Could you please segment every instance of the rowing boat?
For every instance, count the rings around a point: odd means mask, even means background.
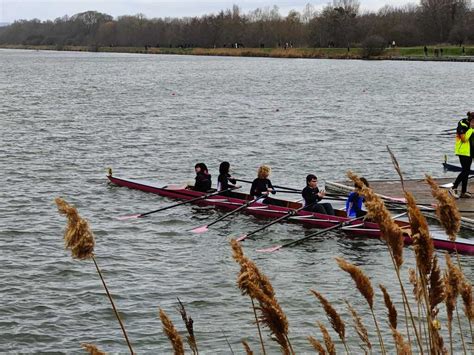
[[[380,238],[381,234],[379,227],[376,223],[365,221],[351,221],[343,210],[335,210],[335,216],[309,212],[302,210],[287,218],[291,221],[319,228],[327,228],[339,224],[343,224],[341,229],[350,235]],[[119,178],[109,174],[107,176],[110,182],[118,186],[125,187],[155,194],[172,199],[189,200],[206,194],[202,192],[195,191],[184,185],[166,185],[162,186],[152,182],[130,179]],[[299,202],[290,201],[272,198],[268,198],[269,204],[256,202],[244,209],[245,213],[264,218],[277,218],[287,214],[302,206]],[[233,191],[224,195],[216,195],[196,202],[197,205],[206,205],[231,210],[237,209],[247,202],[253,200],[250,195]],[[433,240],[435,248],[451,251],[456,250],[460,253],[474,255],[474,241],[463,238],[457,238],[455,242],[451,242],[446,236],[435,236]],[[413,241],[410,234],[410,227],[408,222],[396,219],[395,222],[404,230],[404,240],[406,245],[410,245]]]
[[[446,154],[444,157],[443,167],[445,171],[459,172],[462,171],[462,167],[460,167],[460,166],[448,163],[447,161],[448,159]],[[474,175],[474,170],[470,170],[469,176],[470,175]]]

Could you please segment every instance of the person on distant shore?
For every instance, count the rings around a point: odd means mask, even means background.
[[[220,191],[226,190],[230,188],[236,188],[236,179],[232,178],[229,172],[230,168],[230,163],[226,161],[225,161],[220,164],[219,169],[219,173],[217,185],[217,190]]]
[[[269,193],[276,194],[276,192],[269,178],[271,172],[271,168],[267,165],[263,165],[258,168],[258,172],[257,177],[252,183],[250,191],[250,195],[255,198],[258,198],[260,203],[261,202],[265,203]]]
[[[317,186],[317,178],[314,174],[309,174],[306,178],[306,187],[302,191],[302,196],[305,201],[305,206],[304,210],[308,211],[313,212],[330,215],[335,215],[334,209],[330,203],[318,203],[323,199],[325,195],[325,191],[323,189],[321,192]]]
[[[197,163],[195,166],[195,171],[196,173],[194,189],[195,191],[206,192],[211,189],[212,182],[211,180],[211,176],[208,172],[208,170],[207,166],[203,163]]]
[[[471,165],[472,165],[473,156],[470,142],[474,132],[474,113],[468,112],[466,118],[459,121],[456,131],[455,146],[455,153],[459,158],[462,170],[456,179],[450,192],[455,198],[468,198],[472,197],[471,193],[467,192],[467,187]],[[459,196],[457,189],[460,183],[461,185],[461,193]]]
[[[361,209],[365,200],[362,196],[359,195],[359,191],[363,187],[356,183],[355,186],[355,190],[349,194],[348,198],[346,202],[346,211],[347,217],[355,218],[356,217],[362,217],[366,215],[367,211]],[[359,178],[365,186],[369,187],[368,181],[363,177]]]

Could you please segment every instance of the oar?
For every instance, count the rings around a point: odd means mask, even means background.
[[[301,192],[301,190],[294,188],[281,186],[275,185],[272,186],[275,188],[277,188],[291,191],[300,192]],[[252,181],[240,179],[235,179],[236,181],[248,183],[252,184]]]
[[[226,214],[212,222],[206,225],[202,226],[196,228],[191,230],[191,232],[196,233],[202,233],[207,232],[209,227],[226,218],[230,216],[247,207],[261,198],[259,197],[247,202],[241,206],[234,210]]]
[[[274,220],[271,222],[251,232],[244,234],[243,234],[236,239],[239,242],[244,240],[250,236],[255,234],[271,226],[272,225],[277,223],[290,217],[295,215],[298,212],[309,206],[303,206],[297,209],[292,209],[287,212],[287,214]]]
[[[135,218],[139,218],[155,213],[162,211],[179,206],[190,203],[205,199],[212,196],[224,193],[225,192],[233,190],[238,188],[239,187],[235,188],[230,188],[225,190],[219,191],[218,191],[188,200],[174,204],[155,210],[143,213],[137,214],[118,217],[116,219],[123,220]]]
[[[309,239],[325,233],[329,231],[337,229],[342,227],[350,223],[364,218],[364,216],[360,216],[362,217],[358,217],[350,219],[346,221],[341,222],[335,225],[330,227],[311,234],[307,236],[291,242],[285,244],[272,247],[263,249],[258,249],[257,252],[266,252],[271,253],[290,246],[293,245],[298,244]]]

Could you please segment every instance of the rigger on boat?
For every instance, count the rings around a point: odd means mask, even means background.
[[[379,227],[376,223],[365,220],[348,218],[344,210],[335,209],[335,215],[329,215],[305,211],[301,203],[287,200],[272,198],[266,198],[266,203],[256,202],[248,203],[255,199],[248,194],[235,191],[224,191],[223,195],[216,191],[209,193],[197,191],[183,185],[167,185],[161,186],[152,182],[114,177],[109,170],[108,178],[110,182],[118,186],[125,187],[159,195],[164,197],[191,202],[203,206],[213,206],[224,209],[231,210],[242,209],[243,212],[256,216],[266,218],[279,218],[289,214],[287,220],[319,228],[328,228],[339,225],[344,232],[353,236],[362,236],[374,238],[381,238],[381,233]],[[464,254],[474,255],[474,241],[458,237],[455,242],[450,241],[447,236],[433,236],[433,241],[435,248],[458,252]],[[405,246],[413,243],[409,223],[399,219],[394,220],[403,230]]]

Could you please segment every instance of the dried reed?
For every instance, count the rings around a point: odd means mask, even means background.
[[[457,311],[457,299],[460,293],[461,286],[464,276],[458,267],[454,265],[448,253],[445,253],[447,269],[445,274],[446,296],[446,306],[448,318],[448,324],[450,340],[451,353],[453,348],[452,335],[452,329],[453,311],[456,310],[456,312],[461,339],[465,352],[466,352],[463,334],[459,315]]]
[[[308,339],[313,348],[317,351],[319,355],[326,355],[327,353],[322,344],[315,338],[311,336],[308,336]]]
[[[71,250],[71,254],[73,258],[80,259],[82,260],[92,258],[94,254],[95,240],[94,236],[90,228],[88,223],[85,219],[81,218],[76,208],[70,205],[64,200],[58,197],[55,200],[59,213],[66,216],[68,222],[64,234],[65,248]]]
[[[395,264],[397,269],[399,269],[403,263],[403,249],[404,243],[403,232],[399,226],[394,222],[389,211],[386,208],[381,198],[374,193],[371,188],[366,187],[358,176],[350,171],[346,174],[354,183],[363,187],[360,189],[360,193],[365,199],[365,205],[368,212],[367,217],[379,224],[382,238],[388,245]]]
[[[345,301],[352,316],[354,323],[355,328],[357,333],[358,333],[359,337],[362,341],[367,347],[371,352],[372,349],[372,345],[370,341],[368,336],[368,332],[361,319],[354,308],[346,301]]]
[[[247,355],[253,355],[253,352],[246,341],[244,340],[242,340],[242,343],[246,352]]]
[[[454,242],[458,233],[460,229],[461,223],[461,216],[459,212],[458,208],[453,197],[449,195],[447,191],[439,188],[438,184],[428,175],[426,175],[426,181],[430,186],[432,190],[432,194],[434,198],[438,201],[436,208],[436,213],[439,219],[441,224],[445,230],[451,241]]]
[[[185,308],[183,304],[180,300],[181,299],[177,298],[179,306],[178,305],[178,310],[181,316],[187,330],[188,334],[186,338],[189,345],[194,355],[195,354],[199,354],[194,334],[193,323],[193,319],[189,316],[188,318]]]
[[[335,345],[328,331],[324,325],[320,322],[317,322],[323,336],[323,337],[326,347],[328,354],[333,355],[337,354],[336,353]]]
[[[378,323],[373,309],[374,295],[374,291],[370,280],[364,273],[360,268],[346,261],[342,258],[336,256],[336,260],[340,268],[350,274],[355,283],[357,288],[361,294],[366,300],[369,306],[376,328],[382,352],[384,354],[386,354],[383,341]]]
[[[383,293],[385,305],[388,311],[388,317],[389,323],[391,327],[392,328],[396,330],[397,328],[397,312],[395,307],[392,302],[387,290],[381,283],[379,286]]]
[[[391,328],[397,350],[397,354],[404,355],[410,355],[412,354],[412,350],[409,342],[405,342],[401,333],[396,329],[392,327]]]
[[[288,322],[285,314],[276,299],[273,287],[267,277],[261,273],[257,266],[250,260],[244,256],[241,246],[236,240],[231,240],[231,244],[234,258],[242,267],[238,276],[237,283],[243,295],[249,295],[252,299],[258,300],[259,306],[254,308],[260,312],[257,323],[261,322],[263,325],[267,326],[281,347],[282,351],[286,354],[294,353],[288,337]],[[262,348],[263,346],[263,341],[261,337]]]
[[[80,345],[91,355],[106,355],[106,353],[97,348],[97,347],[93,344],[84,343]]]
[[[345,325],[340,316],[334,308],[327,299],[315,290],[310,290],[320,302],[322,304],[327,316],[328,320],[330,321],[331,325],[338,335],[342,342],[345,348],[347,353],[349,353],[345,337]]]
[[[184,346],[181,337],[176,329],[174,325],[165,312],[159,307],[159,316],[163,326],[163,330],[169,339],[173,348],[175,355],[184,355]]]
[[[112,307],[130,351],[132,355],[134,352],[123,323],[120,317],[112,297],[109,291],[104,278],[94,255],[95,239],[87,221],[82,218],[75,207],[70,205],[64,200],[59,197],[55,199],[59,212],[67,217],[68,222],[64,236],[66,250],[70,248],[72,257],[81,260],[88,259],[92,259]]]
[[[474,303],[472,293],[472,286],[469,281],[464,278],[461,285],[460,289],[460,293],[463,300],[464,306],[464,312],[469,322],[470,331],[471,335],[471,348],[473,354],[474,352],[474,335],[473,331],[472,322],[474,318]]]

